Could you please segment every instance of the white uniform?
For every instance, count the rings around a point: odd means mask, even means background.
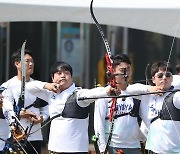
[[[144,122],[142,120],[140,127],[140,129],[144,136],[146,137],[145,140],[141,140],[144,142],[145,142],[148,135],[148,129]]]
[[[180,152],[180,131],[179,133],[180,127],[180,121],[164,120],[158,119],[151,123],[151,120],[158,115],[158,114],[162,108],[163,103],[164,99],[169,93],[167,93],[162,96],[150,95],[146,95],[142,96],[141,109],[141,113],[140,114],[142,118],[146,125],[149,129],[146,145],[146,149],[150,150],[157,153],[164,154],[172,154],[176,153],[179,154]],[[134,84],[136,85],[131,85],[129,89],[128,90],[129,93],[142,93],[147,92],[147,86],[142,85],[138,84]],[[180,109],[180,92],[176,92],[173,98],[173,103],[176,108]],[[137,92],[137,87],[142,87],[138,89],[138,91]]]
[[[50,132],[49,139],[48,149],[55,152],[88,152],[88,118],[84,119],[67,118],[59,117],[58,117],[51,122]],[[51,118],[56,115],[62,113],[63,110],[66,102],[68,98],[74,91],[74,90],[78,88],[73,83],[70,87],[59,94],[43,89],[43,88],[45,84],[46,83],[38,81],[34,81],[27,84],[27,88],[30,93],[48,102],[49,104],[49,113]],[[92,90],[84,89],[78,90],[77,95],[79,97],[88,97],[105,96],[106,94],[105,88],[97,88],[95,89],[90,89]],[[82,107],[86,107],[95,100],[86,100],[84,101],[77,101],[78,105]]]
[[[10,132],[8,123],[7,122],[5,119],[0,119],[0,138],[1,138],[0,141],[0,151],[2,151],[5,145],[5,142],[1,140],[2,139],[7,140],[10,136],[9,137],[10,133],[8,132]]]
[[[3,93],[4,99],[3,106],[4,106],[3,110],[5,115],[8,113],[10,115],[14,115],[13,109],[14,99],[17,105],[19,97],[20,97],[21,87],[21,82],[22,81],[18,80],[17,76],[15,76],[3,84],[2,86],[7,88]],[[46,106],[40,109],[41,108],[38,108],[32,107],[27,110],[29,110],[37,115],[37,118],[40,114],[43,115],[43,119],[45,120],[48,118],[49,114],[48,110],[48,106]],[[37,98],[33,95],[32,95],[25,90],[25,102],[24,107],[26,107],[32,104],[36,99]],[[41,129],[35,133],[31,134],[28,138],[29,141],[32,141],[43,140],[42,136]],[[22,117],[20,121],[24,128],[27,128],[27,126],[29,127],[31,122],[28,120]],[[41,128],[41,124],[39,123],[40,124],[35,124],[32,128],[31,132],[33,132],[38,129]],[[9,118],[8,122],[10,123],[9,121],[13,121],[12,120],[9,115]],[[34,80],[31,77],[30,81]]]
[[[180,88],[180,75],[173,75],[173,78],[172,85],[176,87]]]
[[[119,118],[115,119],[113,133],[111,141],[110,146],[120,148],[140,148],[140,140],[142,140],[142,136],[143,137],[138,124],[137,117],[133,117],[129,115],[125,115],[127,116],[117,117]],[[111,104],[110,101],[112,99],[100,99],[96,101],[95,108],[94,121],[94,125],[95,133],[98,138],[98,143],[100,151],[101,152],[105,151],[105,149],[110,130],[111,126],[109,119],[105,121],[105,117],[109,117]],[[125,101],[122,101],[122,98],[117,99],[117,104],[116,106],[117,110],[116,115],[120,115],[124,113],[129,113],[132,109],[134,105],[133,99],[132,97],[128,97]],[[127,91],[121,91],[123,95],[127,95]]]

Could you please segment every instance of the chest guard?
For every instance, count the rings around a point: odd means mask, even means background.
[[[116,118],[120,117],[124,116],[129,115],[133,117],[139,117],[139,111],[140,103],[141,101],[137,99],[133,98],[133,101],[134,105],[131,111],[129,112],[118,115],[114,115],[116,116],[113,118],[118,119]],[[108,120],[109,118],[109,116],[104,119]]]
[[[173,93],[168,94],[165,98],[163,103],[162,110],[161,110],[159,115],[151,120],[151,123],[158,119],[159,117],[162,120],[167,120],[180,121],[180,109],[178,109],[174,106],[173,101],[173,99],[175,92],[171,92]]]
[[[0,110],[0,119],[5,119],[2,109],[1,107]]]
[[[90,110],[90,106],[84,107],[80,107],[77,103],[77,92],[73,92],[73,94],[68,98],[66,103],[65,104],[64,110],[62,112],[62,117],[65,118],[70,118],[83,119],[87,118],[89,115]]]
[[[180,109],[176,108],[173,103],[173,99],[175,92],[173,92],[171,93],[165,97],[163,104],[162,109],[160,112],[160,119],[165,120],[169,120],[180,121]]]

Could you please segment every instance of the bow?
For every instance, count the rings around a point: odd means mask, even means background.
[[[117,88],[115,80],[115,77],[113,67],[113,63],[111,50],[107,40],[103,32],[101,27],[96,18],[93,11],[93,0],[92,0],[90,5],[90,9],[91,15],[96,25],[96,26],[98,29],[103,40],[106,50],[106,57],[108,76],[110,79],[110,85],[115,88]],[[117,98],[112,98],[112,103],[110,111],[110,115],[109,117],[111,124],[110,132],[108,138],[106,146],[105,151],[104,153],[106,154],[108,150],[108,149],[111,139],[114,126],[114,117],[116,113],[116,108]]]
[[[25,90],[26,74],[25,61],[24,56],[26,41],[25,41],[22,46],[21,51],[21,73],[22,71],[21,78],[21,92],[17,105],[14,106],[14,110],[17,117],[16,119],[15,117],[16,129],[14,133],[14,137],[19,140],[22,140],[24,137],[24,133],[22,133],[22,126],[20,126],[20,122],[19,124],[18,119],[20,120],[20,111],[24,108],[25,96]]]
[[[110,85],[115,88],[117,88],[116,84],[115,79],[113,68],[113,60],[111,58],[112,56],[110,47],[106,38],[105,37],[105,36],[100,25],[95,17],[94,12],[93,14],[93,9],[92,4],[93,6],[93,0],[91,1],[90,10],[91,14],[93,19],[94,20],[97,27],[100,33],[103,40],[104,44],[106,48],[106,53],[107,51],[106,55],[107,69],[108,73],[107,71],[108,76],[110,79]],[[112,99],[113,104],[112,102],[112,104],[110,116],[110,121],[112,121],[113,113],[115,111],[116,105],[116,99]]]
[[[24,56],[25,49],[26,41],[25,41],[22,46],[21,51],[21,67],[22,71],[21,86],[21,93],[18,103],[20,109],[24,109],[25,95],[25,89],[26,75],[25,60],[24,58],[25,54]],[[18,109],[18,117],[20,113],[20,112]]]
[[[24,108],[25,92],[26,73],[25,64],[24,54],[25,50],[26,41],[25,41],[22,46],[21,51],[21,67],[22,71],[21,78],[21,92],[17,105],[16,104],[15,100],[14,103],[14,108],[15,116],[12,116],[12,119],[14,119],[14,123],[10,124],[15,127],[13,128],[15,129],[11,129],[11,137],[8,139],[4,148],[3,151],[9,150],[14,151],[14,150],[17,151],[17,149],[14,149],[13,144],[8,144],[15,142],[14,144],[17,145],[18,148],[19,146],[18,150],[22,150],[25,153],[27,153],[19,141],[27,139],[27,133],[28,127],[25,129],[20,122],[20,111]]]
[[[94,20],[99,31],[103,39],[104,43],[106,47],[107,52],[110,51],[109,46],[106,39],[105,38],[102,30],[99,24],[94,16],[92,9],[92,6],[93,0],[91,2],[91,12],[93,19]],[[175,39],[175,37],[176,36],[174,36],[170,51],[168,59],[167,66],[168,66],[170,59],[172,51],[173,46]],[[177,23],[176,32],[175,30],[175,35],[176,35],[178,25]],[[176,132],[179,137],[178,129],[176,129]],[[170,116],[171,117],[169,110],[168,108],[168,113]],[[178,20],[180,20],[180,15],[179,18]],[[147,82],[147,78],[146,76],[146,80]],[[128,97],[133,97],[131,96],[130,96]],[[165,105],[167,106],[166,103]],[[107,59],[106,60],[107,62]],[[148,93],[147,94],[148,96]]]

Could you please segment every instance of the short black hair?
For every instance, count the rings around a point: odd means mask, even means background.
[[[131,62],[129,58],[126,54],[124,54],[118,55],[120,54],[117,55],[113,57],[112,56],[113,64],[112,64],[114,68],[115,66],[120,64],[122,62],[126,63],[131,65]]]
[[[11,59],[13,64],[13,66],[15,62],[20,62],[21,60],[21,49],[19,49],[13,53],[11,57]],[[29,50],[25,50],[24,53],[24,55],[28,54],[29,55],[34,59],[33,57],[33,53]]]
[[[51,77],[53,77],[56,72],[61,71],[69,71],[71,73],[71,77],[73,75],[73,71],[72,68],[68,63],[60,61],[61,62],[58,62],[54,63],[52,67],[51,68]]]
[[[176,65],[175,71],[176,69],[176,74],[179,74],[180,72],[180,64]]]
[[[159,70],[168,71],[172,73],[172,67],[169,65],[171,64],[169,64],[165,61],[158,61],[154,63],[151,67],[151,76],[154,76]]]

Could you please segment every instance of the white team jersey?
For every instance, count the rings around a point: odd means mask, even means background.
[[[158,116],[158,114],[162,108],[164,98],[169,94],[167,92],[165,95],[161,96],[153,96],[155,95],[144,96],[142,96],[147,98],[142,98],[141,111],[144,112],[140,115],[142,115],[142,117],[149,128],[149,130],[146,145],[146,149],[150,150],[154,152],[163,154],[165,153],[169,154],[174,153],[180,153],[180,131],[179,133],[180,127],[180,121],[164,120],[158,119],[151,123],[151,121],[154,117]],[[177,92],[174,96],[173,102],[180,102],[180,99],[178,98],[178,94],[180,97],[180,92]],[[177,98],[178,100],[175,99]],[[148,98],[148,102],[147,100]]]
[[[144,122],[145,123],[149,130],[146,145],[146,149],[150,150],[157,153],[164,154],[179,154],[180,152],[180,131],[179,133],[180,127],[180,121],[164,120],[158,119],[151,123],[151,120],[158,115],[158,114],[162,108],[163,103],[164,99],[169,93],[165,94],[161,96],[157,95],[145,95],[141,97],[142,101],[141,102],[141,110],[140,108],[141,113],[140,114]],[[137,84],[133,85],[131,85],[131,87],[128,92],[135,93],[140,93],[147,92],[147,86]],[[180,92],[176,92],[173,98],[173,103],[176,108],[180,109]],[[137,86],[138,85],[138,87],[141,86],[141,90],[140,87],[138,90]]]
[[[112,137],[111,141],[110,146],[122,148],[140,148],[140,140],[144,140],[142,138],[144,137],[141,132],[138,124],[137,117],[133,117],[129,115],[119,117],[115,119]],[[105,120],[105,117],[109,117],[111,104],[110,101],[112,99],[99,99],[98,101],[97,99],[95,106],[94,121],[94,125],[95,133],[98,138],[98,143],[100,151],[103,152],[105,149],[110,130],[111,124],[109,120]],[[125,113],[129,113],[132,109],[134,105],[133,98],[129,97],[124,100],[126,101],[122,101],[122,98],[118,98],[117,101],[116,107],[117,111],[116,110],[116,115],[120,115]],[[123,95],[127,95],[129,94],[125,91],[121,91]]]
[[[180,88],[180,75],[173,75],[173,78],[172,85],[176,87]]]
[[[59,152],[88,152],[88,126],[89,118],[83,119],[68,118],[58,117],[51,122],[50,132],[49,136],[49,140],[48,149],[52,151]],[[63,110],[66,102],[69,96],[73,93],[75,89],[77,89],[74,84],[59,94],[54,93],[50,91],[43,89],[45,82],[35,81],[34,82],[28,83],[27,88],[29,92],[46,101],[49,103],[49,113],[51,118],[56,115],[61,113]],[[77,96],[81,97],[104,96],[106,95],[104,88],[97,88],[95,89],[90,89],[92,90],[84,89],[79,89],[77,93]],[[82,107],[86,107],[91,103],[95,101],[93,100],[88,99],[90,100],[82,101],[77,101],[78,105]]]
[[[21,89],[21,82],[22,81],[18,80],[17,76],[15,76],[2,85],[2,86],[7,88],[8,89],[3,92],[4,98],[4,112],[8,112],[12,115],[14,115],[13,109],[14,99],[17,105],[19,97],[20,97]],[[42,114],[44,119],[47,119],[48,117],[48,106],[45,107],[43,107],[43,109],[42,113],[41,113],[39,108],[32,107],[27,110],[29,110],[34,113],[35,113],[38,118],[40,114]],[[33,103],[36,99],[37,98],[33,95],[32,95],[26,91],[26,87],[25,90],[25,98],[24,107],[25,107],[29,105],[33,104]],[[29,141],[41,140],[43,139],[42,136],[41,129],[35,133],[31,134],[28,138]],[[22,117],[20,121],[24,128],[25,128],[29,127],[31,122],[28,120]],[[42,127],[40,123],[39,124],[35,124],[32,128],[31,132],[33,132]],[[31,77],[30,81],[34,80]],[[11,121],[11,118],[10,119]]]
[[[1,140],[2,139],[7,140],[9,137],[10,133],[8,132],[10,132],[8,123],[7,122],[5,119],[0,119],[0,138],[1,138],[0,141],[0,151],[2,151],[5,145],[5,142]]]

